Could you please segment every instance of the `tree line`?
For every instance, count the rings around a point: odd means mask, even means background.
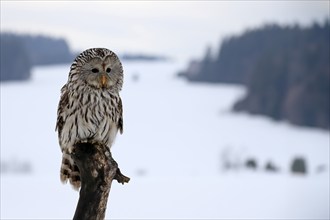
[[[0,75],[0,81],[17,80],[25,80],[30,78],[31,68],[36,65],[43,65],[65,63],[72,62],[75,56],[71,52],[67,43],[64,39],[38,35],[34,36],[30,35],[22,35],[11,33],[0,33],[1,64]]]
[[[214,57],[211,52],[211,48],[208,48],[203,59],[191,61],[187,69],[178,74],[191,82],[233,83],[247,85],[247,94],[232,107],[234,111],[246,111],[253,114],[260,114],[269,116],[276,120],[287,120],[294,124],[319,127],[329,129],[330,123],[329,113],[330,73],[329,43],[330,37],[329,19],[321,24],[315,23],[308,27],[301,27],[297,25],[290,26],[268,25],[259,28],[248,30],[241,35],[229,37],[223,41],[218,54]]]

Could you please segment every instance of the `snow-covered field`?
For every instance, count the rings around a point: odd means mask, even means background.
[[[230,219],[329,219],[329,131],[294,126],[284,122],[275,122],[265,117],[230,112],[231,105],[245,93],[243,87],[227,85],[191,84],[177,78],[173,75],[184,65],[169,62],[160,63],[124,62],[125,80],[122,96],[124,107],[124,135],[118,135],[112,152],[123,173],[131,177],[130,184],[120,185],[115,181],[112,186],[106,217],[114,219]],[[79,194],[68,185],[62,185],[59,179],[59,173],[61,154],[55,131],[56,112],[61,86],[66,82],[69,65],[34,68],[33,78],[30,82],[1,83],[1,219],[69,219],[73,216]],[[289,171],[292,159],[298,156],[307,159],[308,175],[294,175]],[[258,164],[256,172],[243,167],[247,158],[255,158]],[[270,160],[279,168],[279,172],[275,173],[266,172],[264,168],[265,163]],[[229,162],[236,169],[223,170],[223,164]]]

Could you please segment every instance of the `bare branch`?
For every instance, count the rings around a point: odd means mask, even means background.
[[[77,205],[73,220],[102,220],[105,218],[105,214],[107,203],[112,181],[114,179],[123,184],[128,182],[130,179],[122,174],[121,173],[116,162],[112,157],[110,150],[104,144],[94,143],[77,143],[74,147],[71,157],[79,168],[81,181],[80,197]]]

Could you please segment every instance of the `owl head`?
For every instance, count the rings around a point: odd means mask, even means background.
[[[118,92],[121,90],[123,83],[123,70],[122,65],[118,57],[115,53],[108,49],[104,48],[92,48],[84,51],[78,55],[71,66],[69,76],[69,82],[73,83],[79,81],[95,89],[109,89]]]

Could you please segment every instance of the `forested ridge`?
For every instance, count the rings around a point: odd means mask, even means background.
[[[298,25],[290,26],[266,25],[260,28],[249,30],[239,36],[230,37],[223,41],[220,49],[217,55],[213,58],[210,47],[202,60],[192,61],[186,70],[178,74],[191,81],[197,82],[230,83],[242,84],[247,86],[247,95],[233,106],[234,111],[246,111],[250,113],[266,115],[278,120],[284,119],[298,125],[314,126],[329,129],[330,115],[329,100],[330,84],[329,44],[330,38],[329,19],[322,24],[315,23],[308,27],[302,27]]]
[[[0,33],[1,45],[0,44],[1,51],[1,68],[0,73],[1,77],[1,81],[14,80],[24,80],[29,78],[31,73],[31,68],[36,65],[43,65],[65,63],[72,62],[74,56],[71,52],[67,43],[64,39],[38,35],[33,36],[31,35],[22,35],[10,33]]]

